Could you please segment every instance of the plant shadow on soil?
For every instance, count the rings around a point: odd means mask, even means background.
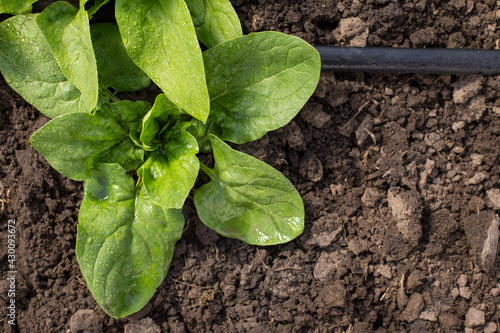
[[[78,208],[81,202],[83,185],[57,174],[29,144],[29,136],[49,120],[26,103],[2,81],[0,88],[0,180],[4,189],[0,198],[5,202],[0,225],[0,244],[7,244],[6,220],[17,220],[17,327],[10,326],[3,315],[0,322],[3,332],[43,332],[87,331],[122,332],[139,332],[148,325],[160,332],[412,332],[495,331],[500,318],[500,261],[482,262],[480,251],[500,209],[500,77],[471,76],[391,75],[323,73],[316,92],[300,113],[288,126],[269,134],[257,142],[239,147],[283,172],[298,189],[306,205],[306,231],[292,243],[270,247],[256,247],[220,237],[200,223],[190,201],[185,210],[187,229],[177,246],[169,275],[148,305],[136,315],[118,321],[108,317],[93,300],[79,270],[74,251]],[[494,48],[500,36],[496,2],[452,1],[448,2],[412,1],[402,4],[390,1],[262,1],[234,0],[234,4],[247,32],[271,30],[294,34],[315,45]],[[0,273],[0,308],[5,309],[8,301],[6,271]],[[6,246],[0,251],[2,267],[7,267]],[[82,308],[90,311],[76,315]]]

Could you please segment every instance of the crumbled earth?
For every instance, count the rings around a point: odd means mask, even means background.
[[[282,171],[298,188],[306,206],[306,225],[303,235],[288,244],[270,247],[256,247],[219,236],[203,226],[194,213],[192,201],[186,207],[187,228],[178,244],[168,276],[146,308],[128,318],[113,320],[97,306],[83,280],[74,252],[78,210],[82,197],[82,185],[57,174],[29,144],[29,136],[49,120],[26,103],[2,81],[0,91],[0,198],[5,205],[0,218],[1,265],[7,268],[6,239],[7,219],[17,220],[17,327],[9,325],[4,314],[0,318],[2,332],[419,332],[496,332],[500,321],[500,261],[498,257],[498,229],[500,209],[500,77],[416,75],[395,75],[323,72],[317,90],[301,112],[288,126],[269,134],[256,143],[239,147]],[[247,32],[273,30],[296,35],[315,45],[496,49],[500,39],[500,8],[496,0],[456,0],[450,1],[412,0],[403,2],[383,0],[296,0],[282,1],[232,0]],[[6,309],[8,282],[5,268],[0,273],[0,309]]]

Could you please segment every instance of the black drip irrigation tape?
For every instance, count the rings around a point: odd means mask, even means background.
[[[361,72],[384,73],[415,74],[443,74],[466,75],[472,74],[489,75],[500,75],[500,50],[456,49],[428,49],[349,47],[316,47],[321,56],[322,70],[341,72]]]

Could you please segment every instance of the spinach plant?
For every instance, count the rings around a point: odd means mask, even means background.
[[[244,35],[236,13],[228,0],[115,0],[115,22],[91,23],[92,16],[110,0],[80,1],[78,9],[65,2],[55,2],[39,13],[28,13],[33,0],[0,1],[0,12],[17,14],[0,23],[0,68],[5,79],[12,88],[51,120],[31,137],[31,145],[41,153],[55,170],[72,179],[85,182],[77,229],[76,255],[83,275],[94,298],[111,317],[119,318],[132,314],[144,307],[165,278],[172,259],[175,244],[182,234],[184,222],[181,210],[201,170],[211,179],[194,192],[194,202],[201,221],[219,234],[257,245],[269,245],[287,242],[302,234],[304,223],[304,208],[301,198],[289,180],[267,164],[234,149],[224,141],[239,145],[254,140],[288,123],[300,110],[312,94],[319,80],[320,62],[318,51],[299,38],[276,32],[261,32]],[[152,80],[162,91],[151,106],[147,101],[120,100],[116,93],[135,91],[150,86]],[[199,161],[199,153],[212,153],[215,161],[213,169]]]

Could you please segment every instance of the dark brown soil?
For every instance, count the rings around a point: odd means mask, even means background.
[[[32,332],[99,332],[141,332],[140,324],[149,323],[152,332],[459,332],[495,332],[500,325],[500,260],[496,260],[500,203],[500,77],[346,74],[324,73],[313,97],[294,121],[285,127],[241,148],[282,171],[298,187],[306,206],[305,234],[289,244],[263,248],[220,237],[202,225],[193,213],[190,202],[185,212],[188,226],[177,247],[168,277],[145,309],[131,318],[112,320],[98,307],[83,281],[74,253],[78,209],[82,196],[82,184],[66,179],[50,168],[43,158],[29,145],[28,137],[48,120],[21,99],[2,81],[0,88],[0,182],[5,209],[1,215],[0,327],[5,332]],[[414,1],[362,0],[335,1],[323,0],[279,1],[233,0],[247,31],[275,30],[296,35],[315,45],[343,45],[401,47],[456,47],[494,49],[500,45],[500,6],[493,0]],[[4,311],[8,304],[7,220],[16,220],[17,251],[16,326],[9,325]],[[88,322],[75,312],[87,308]]]

